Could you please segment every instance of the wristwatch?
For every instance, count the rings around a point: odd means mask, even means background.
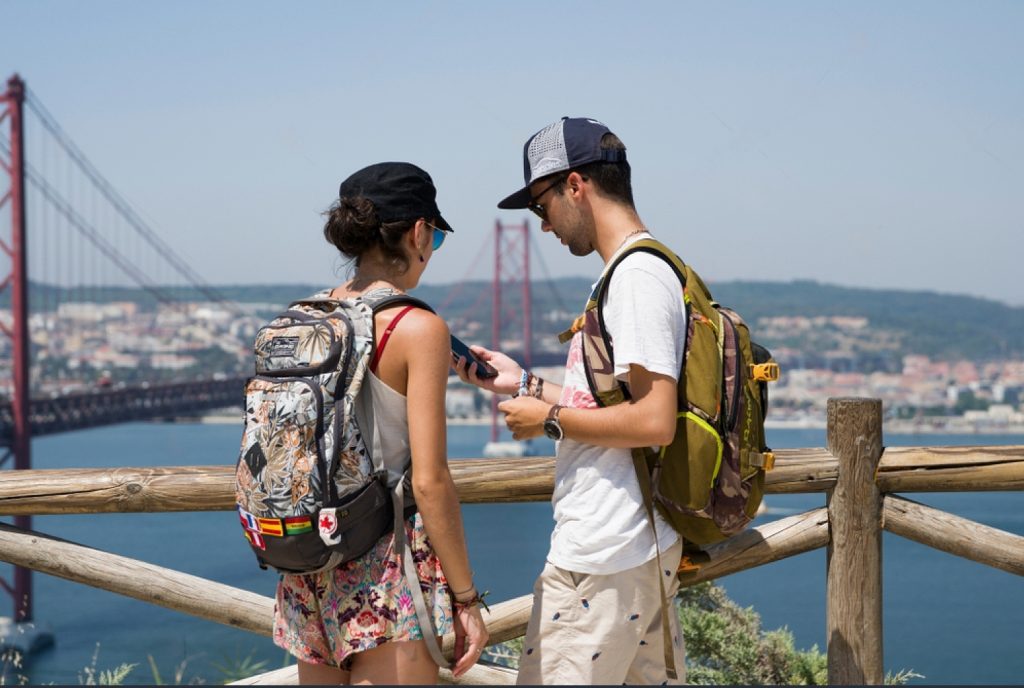
[[[558,416],[563,406],[557,404],[552,406],[543,424],[544,433],[549,438],[557,441],[563,439],[564,433],[559,421]]]

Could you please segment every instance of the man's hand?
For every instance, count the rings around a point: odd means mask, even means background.
[[[552,405],[538,399],[520,396],[500,403],[497,408],[505,415],[506,425],[512,433],[513,440],[522,440],[534,438],[543,435],[543,425]]]
[[[456,359],[453,354],[452,367],[462,381],[499,394],[513,394],[518,391],[522,372],[521,366],[503,353],[492,351],[480,346],[473,345],[469,348],[475,356],[499,372],[495,378],[485,379],[476,376],[476,363],[469,363],[465,357],[461,356]]]

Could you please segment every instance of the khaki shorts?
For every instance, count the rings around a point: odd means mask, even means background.
[[[657,558],[637,567],[611,575],[583,574],[566,571],[548,563],[535,583],[533,612],[526,632],[517,683],[521,685],[641,684],[645,685],[680,684],[685,681],[685,648],[674,598],[679,586],[675,573],[682,553],[682,543],[678,543],[660,554],[664,571],[658,572]],[[667,677],[663,645],[662,607],[656,575],[664,577],[674,645],[674,657],[678,678],[672,681]]]

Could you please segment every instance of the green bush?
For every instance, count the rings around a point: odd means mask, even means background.
[[[736,684],[759,685],[824,685],[828,682],[826,656],[815,646],[806,651],[796,650],[791,632],[785,628],[763,633],[759,615],[751,608],[742,608],[730,599],[721,587],[708,582],[682,589],[678,597],[680,603],[679,616],[687,646],[687,683],[706,685]]]

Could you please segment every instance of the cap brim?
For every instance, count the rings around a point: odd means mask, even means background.
[[[528,186],[515,192],[498,203],[497,207],[500,209],[523,209],[528,208],[532,199]]]
[[[449,232],[454,232],[454,230],[451,226],[442,216],[438,215],[437,218],[437,223],[440,229]]]

